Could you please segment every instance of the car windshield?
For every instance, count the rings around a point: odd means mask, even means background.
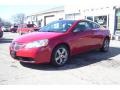
[[[57,20],[59,21],[55,21],[48,24],[40,29],[40,32],[66,32],[69,28],[70,27],[71,27],[74,22],[73,20]]]

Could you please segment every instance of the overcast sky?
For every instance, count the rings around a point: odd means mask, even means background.
[[[78,5],[86,7],[93,7],[106,5],[119,4],[120,6],[120,0],[0,0],[0,17],[1,17],[8,20],[8,19],[12,18],[10,17],[18,13],[24,13],[29,15],[29,14],[42,11],[50,8],[61,6],[66,5],[70,5],[74,6]]]
[[[56,5],[0,5],[0,17],[8,20],[9,19],[13,16],[19,13],[23,13],[27,15],[37,12],[38,12],[51,8],[56,7]]]

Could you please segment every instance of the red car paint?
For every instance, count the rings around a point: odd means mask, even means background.
[[[18,38],[13,40],[10,46],[10,53],[12,57],[22,62],[33,63],[46,63],[51,62],[51,58],[53,51],[55,47],[61,44],[64,44],[68,46],[69,47],[70,55],[70,56],[81,53],[94,49],[99,48],[101,48],[104,40],[106,37],[110,38],[109,35],[110,35],[109,30],[104,29],[104,30],[99,27],[86,30],[87,31],[82,31],[78,32],[74,31],[79,22],[90,22],[92,21],[84,20],[75,20],[77,21],[73,21],[72,25],[64,32],[35,32],[23,35]],[[49,40],[47,46],[37,47],[29,48],[25,48],[28,43],[33,42],[39,40],[44,40],[42,39],[47,39]],[[69,23],[69,20],[60,20],[63,21],[68,21]],[[26,60],[29,58],[31,60]]]
[[[19,28],[17,30],[18,33],[22,35],[23,34],[30,33],[28,32],[33,32],[39,30],[39,28],[33,24],[22,24],[24,25],[19,25]]]
[[[10,28],[10,32],[16,33],[18,28],[18,27],[19,26],[15,25]]]

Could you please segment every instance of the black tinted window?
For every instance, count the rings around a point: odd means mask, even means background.
[[[81,23],[80,21],[76,27],[77,29],[82,30],[87,30],[91,29],[91,27],[89,23],[85,21],[81,21]]]
[[[93,29],[101,28],[100,27],[98,24],[94,23],[93,24]]]

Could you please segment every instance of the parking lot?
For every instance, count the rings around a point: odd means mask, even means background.
[[[37,65],[33,64],[29,64],[21,63],[12,59],[10,55],[9,54],[9,45],[13,38],[19,37],[20,36],[16,33],[5,32],[4,35],[5,36],[1,39],[0,40],[0,84],[120,84],[120,41],[111,40],[109,53],[108,51],[107,53],[100,52],[97,50],[75,56],[71,58],[70,62],[66,65],[62,67],[54,67],[48,64],[41,64]]]

